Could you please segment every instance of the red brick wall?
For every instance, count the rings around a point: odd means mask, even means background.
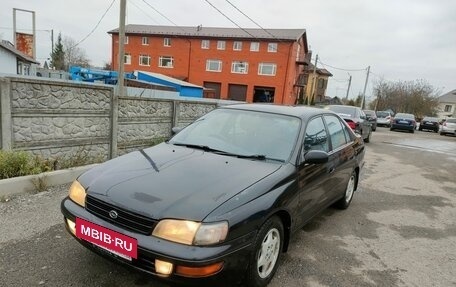
[[[274,87],[275,91],[274,102],[280,104],[294,104],[296,97],[294,86],[297,76],[301,71],[302,67],[296,64],[297,42],[278,42],[278,49],[276,53],[267,52],[268,41],[260,43],[260,48],[258,52],[250,51],[250,41],[242,41],[242,51],[233,50],[233,40],[226,40],[226,50],[217,50],[217,39],[210,39],[210,49],[201,49],[201,39],[193,39],[171,38],[171,47],[164,47],[163,37],[157,37],[149,36],[149,46],[142,45],[142,35],[129,35],[129,40],[125,47],[125,53],[131,54],[131,65],[125,65],[125,71],[141,70],[155,72],[186,80],[194,84],[203,86],[203,82],[221,82],[221,98],[226,99],[228,95],[228,84],[248,85],[246,101],[253,102],[254,86]],[[276,76],[258,75],[258,67],[260,62],[273,63],[277,65]],[[249,62],[248,74],[241,74],[231,73],[231,66],[233,61]],[[222,60],[222,72],[206,72],[206,63],[207,59]],[[163,68],[158,66],[159,56],[174,56],[174,68]],[[118,64],[118,36],[113,34],[112,64],[115,69]],[[151,56],[151,66],[139,66],[139,54],[147,54]],[[301,53],[304,53],[304,48],[301,48]]]

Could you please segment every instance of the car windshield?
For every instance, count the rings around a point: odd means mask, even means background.
[[[207,151],[232,156],[270,160],[275,160],[284,162],[288,160],[296,143],[301,123],[301,119],[291,116],[283,115],[253,111],[237,110],[231,109],[219,109],[209,113],[188,126],[172,138],[169,143],[177,145],[182,145],[194,148],[200,148]]]
[[[341,115],[349,116],[350,117],[354,118],[355,116],[355,111],[356,111],[354,107],[346,106],[328,106],[327,108],[330,110],[335,112]]]
[[[375,112],[370,110],[364,110],[364,113],[368,116],[374,116],[375,114]]]
[[[412,119],[415,119],[414,115],[405,113],[399,113],[395,115],[395,118]]]
[[[382,111],[379,111],[375,114],[377,114],[377,117],[381,118],[385,118],[391,115],[390,114],[390,113]]]

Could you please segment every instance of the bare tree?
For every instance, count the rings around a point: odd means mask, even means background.
[[[65,55],[65,68],[68,70],[70,66],[74,66],[89,67],[90,65],[90,60],[89,60],[85,51],[77,45],[77,42],[72,38],[68,36],[65,36],[62,41],[63,43]]]
[[[439,91],[432,87],[430,84],[423,80],[390,82],[383,79],[381,79],[374,84],[374,93],[378,98],[370,104],[370,108],[378,110],[392,109],[395,113],[400,112],[411,113],[420,118],[427,115],[435,115],[438,107],[438,99]]]

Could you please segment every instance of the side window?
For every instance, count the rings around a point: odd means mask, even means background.
[[[335,116],[329,115],[325,115],[324,117],[327,125],[332,145],[332,150],[334,150],[346,144],[347,143],[345,133],[342,125],[339,119]]]
[[[304,151],[315,150],[320,150],[328,152],[329,151],[328,136],[326,131],[325,126],[321,117],[319,117],[311,120],[308,124],[306,128],[305,136],[304,141]]]
[[[346,142],[349,142],[353,141],[352,134],[348,129],[350,128],[348,127],[347,127],[346,123],[342,121],[340,121],[343,128],[344,134],[345,134]]]

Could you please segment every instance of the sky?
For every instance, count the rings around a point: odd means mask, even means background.
[[[238,25],[244,28],[259,28],[256,24],[236,10],[231,3],[263,28],[306,28],[308,44],[313,53],[313,63],[317,54],[319,58],[318,67],[325,68],[333,74],[328,85],[327,96],[346,97],[349,75],[353,78],[348,98],[354,98],[363,91],[368,65],[371,69],[366,92],[367,99],[373,99],[373,86],[381,79],[388,81],[402,81],[425,80],[441,94],[456,89],[456,0],[303,0],[127,0],[127,24],[136,24],[223,27],[237,27],[209,4],[213,4]],[[120,0],[83,0],[73,1],[51,0],[1,0],[0,5],[0,38],[11,41],[13,37],[13,8],[35,11],[37,35],[37,61],[44,62],[51,52],[51,29],[56,42],[58,33],[78,41],[91,34],[80,45],[90,59],[92,65],[102,66],[111,60],[111,38],[107,31],[118,28]],[[30,32],[32,26],[31,13],[17,12],[17,31]],[[96,26],[113,1],[115,1],[97,27]]]

